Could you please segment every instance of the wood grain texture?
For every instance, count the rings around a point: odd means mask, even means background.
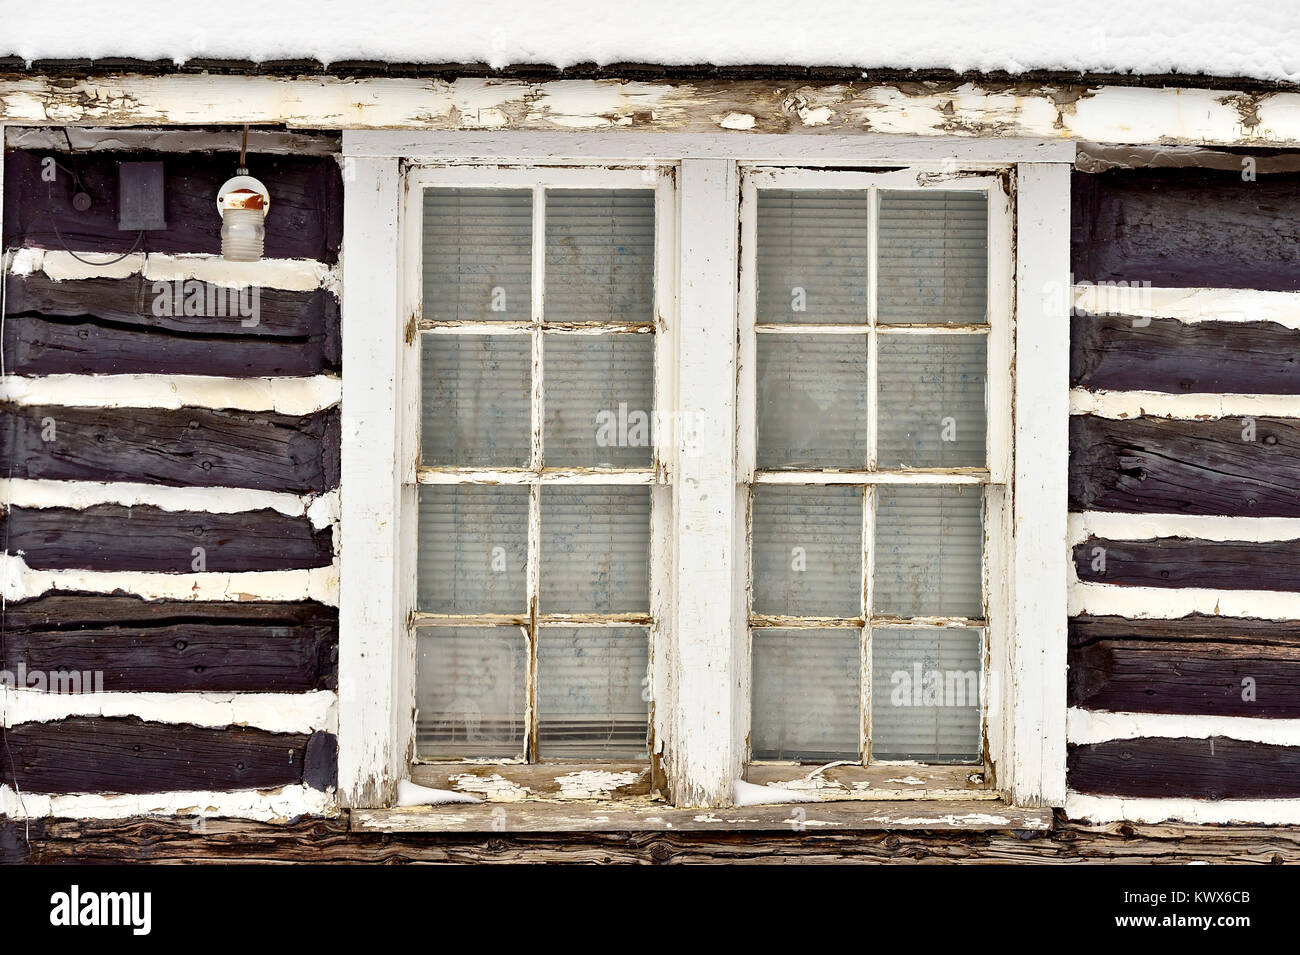
[[[1081,581],[1130,586],[1174,588],[1198,587],[1234,590],[1300,591],[1300,540],[1255,542],[1211,541],[1186,538],[1163,538],[1140,541],[1122,541],[1090,537],[1074,546],[1073,557],[1077,575]],[[1104,554],[1104,563],[1096,556],[1099,547]]]
[[[306,517],[289,517],[271,509],[232,513],[169,511],[150,506],[97,505],[82,509],[14,507],[0,517],[0,536],[8,552],[22,555],[26,565],[34,569],[77,569],[101,571],[150,571],[168,573],[266,571],[328,566],[334,558],[331,528],[315,529]]]
[[[1169,420],[1146,417],[1123,420],[1076,414],[1070,421],[1069,505],[1072,511],[1096,510],[1133,513],[1169,513],[1240,516],[1300,516],[1300,483],[1295,479],[1300,463],[1300,422],[1286,419],[1255,418],[1255,441],[1244,440],[1242,418],[1199,421]]]
[[[1072,270],[1075,282],[1147,282],[1156,287],[1239,288],[1282,291],[1300,289],[1300,173],[1281,173],[1244,181],[1239,171],[1175,169],[1115,170],[1099,174],[1074,173],[1072,193]]]
[[[1277,719],[1300,719],[1300,621],[1269,622],[1195,615],[1173,620],[1128,620],[1118,617],[1078,617],[1069,622],[1068,703],[1072,706],[1118,712],[1254,717]]]
[[[1205,322],[1185,323],[1168,318],[1138,319],[1129,316],[1076,314],[1071,321],[1071,385],[1096,390],[1143,390],[1170,393],[1300,394],[1300,331],[1272,322]]]
[[[1068,782],[1071,789],[1082,793],[1131,797],[1179,797],[1215,800],[1300,798],[1300,748],[1213,737],[1208,739],[1158,738],[1111,741],[1070,747],[1068,753]]]
[[[302,416],[203,409],[91,408],[0,405],[0,458],[10,463],[9,477],[99,481],[125,481],[178,486],[235,487],[304,493],[325,491],[339,484],[339,420],[337,408]]]
[[[148,601],[128,595],[56,594],[6,605],[4,616],[4,639],[0,654],[0,668],[14,672],[21,663],[29,671],[102,671],[105,687],[117,692],[238,691],[257,692],[288,692],[333,689],[337,687],[337,609],[313,602]]]
[[[28,826],[20,821],[0,821],[0,858],[8,862],[106,864],[136,863],[179,864],[290,863],[335,864],[486,863],[751,864],[775,865],[820,863],[893,864],[1136,864],[1200,862],[1263,865],[1300,862],[1300,827],[1111,824],[1088,827],[1059,818],[1051,832],[799,832],[752,834],[655,832],[524,834],[498,832],[434,836],[351,832],[346,816],[336,819],[304,819],[281,824],[208,818],[199,828],[192,818],[135,817],[117,820],[36,820]]]
[[[118,162],[160,161],[164,162],[166,229],[149,231],[140,239],[139,251],[219,254],[221,221],[214,204],[220,184],[235,174],[237,157],[207,153],[108,152],[57,156],[59,165],[53,183],[42,180],[44,151],[14,150],[5,157],[4,240],[6,247],[70,248],[77,251],[125,252],[136,246],[138,232],[117,230]],[[305,258],[331,263],[337,261],[342,232],[342,185],[339,165],[332,156],[249,155],[247,168],[268,187],[272,201],[266,220],[265,256],[276,258]],[[92,205],[85,213],[73,209],[72,198],[81,188],[91,197]]]
[[[299,292],[265,288],[256,290],[256,324],[247,324],[238,316],[155,315],[155,284],[137,275],[121,279],[92,279],[55,282],[40,274],[7,277],[4,355],[6,372],[17,375],[174,373],[238,377],[302,376],[340,369],[340,318],[337,298],[329,291]]]
[[[112,793],[135,794],[176,791],[226,791],[302,784],[323,790],[336,782],[337,745],[332,733],[280,734],[242,727],[214,729],[153,723],[131,718],[74,718],[48,723],[26,723],[0,731],[0,739],[13,761],[0,761],[0,781],[12,787],[16,781],[25,793]]]

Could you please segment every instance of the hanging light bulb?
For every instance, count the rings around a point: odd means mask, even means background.
[[[222,256],[227,260],[245,262],[258,261],[263,254],[265,234],[264,220],[269,210],[270,200],[269,192],[263,183],[249,175],[245,166],[248,126],[244,127],[238,173],[220,187],[217,198],[218,211],[222,218],[221,239]]]

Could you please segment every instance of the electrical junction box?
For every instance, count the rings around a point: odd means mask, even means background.
[[[146,162],[118,162],[118,227],[119,231],[163,230],[167,228],[165,209],[164,163],[160,161]]]

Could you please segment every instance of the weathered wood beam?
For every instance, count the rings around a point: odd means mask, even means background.
[[[1131,541],[1091,537],[1072,548],[1076,574],[1082,581],[1120,585],[1170,588],[1201,587],[1234,590],[1300,591],[1300,540],[1257,542],[1211,541],[1186,538],[1167,538]]]
[[[1120,740],[1068,747],[1068,780],[1071,790],[1083,793],[1131,797],[1181,797],[1211,800],[1240,799],[1292,799],[1300,797],[1300,748],[1214,737],[1206,739],[1154,738]]]

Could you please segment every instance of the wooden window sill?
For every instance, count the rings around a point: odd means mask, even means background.
[[[465,804],[374,810],[352,810],[349,823],[352,831],[398,833],[489,833],[674,831],[699,832],[777,832],[979,831],[1000,830],[1047,831],[1052,825],[1052,809],[1015,808],[997,799],[957,800],[854,800],[758,806],[710,810],[673,808],[662,803],[637,801],[565,803],[536,801]]]

